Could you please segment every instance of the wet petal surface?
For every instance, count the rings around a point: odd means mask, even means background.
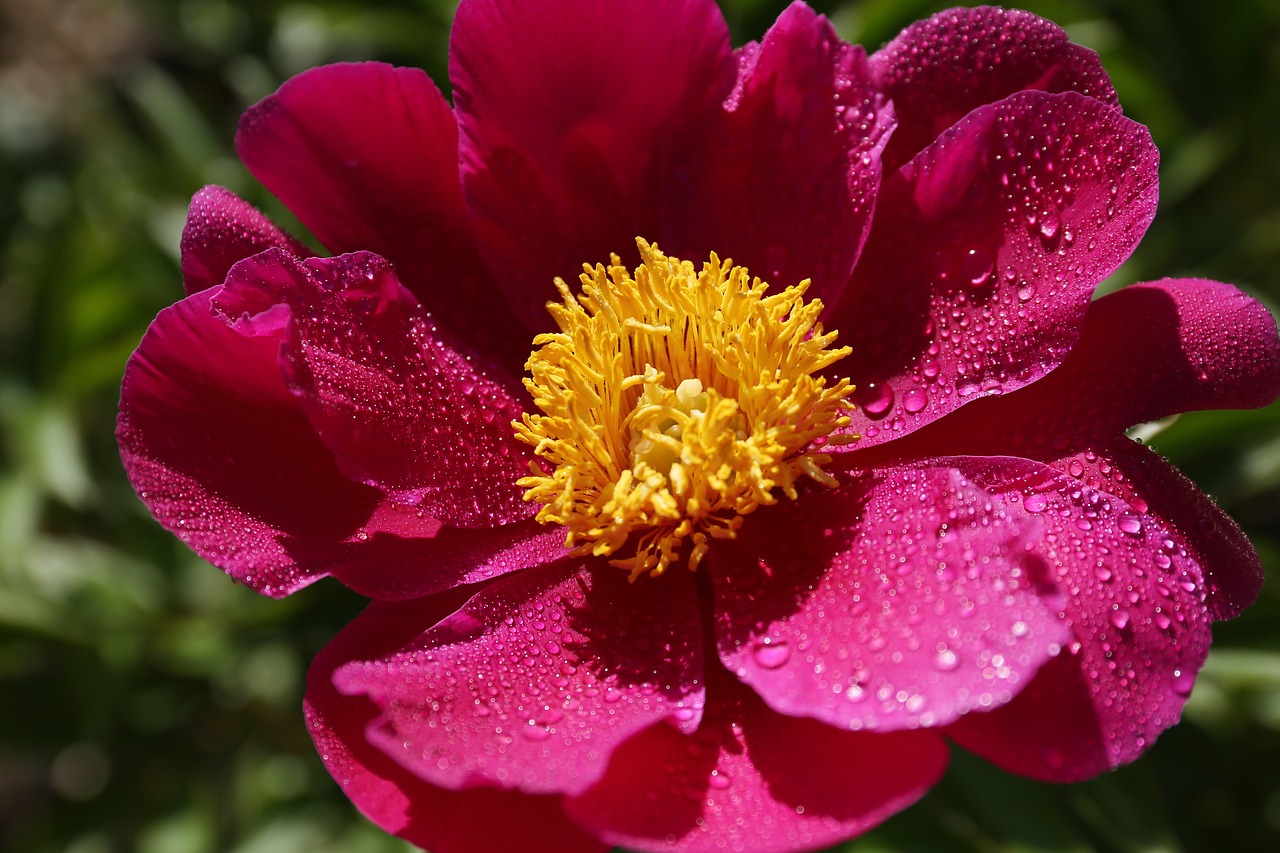
[[[1126,258],[1155,214],[1157,153],[1146,130],[1098,101],[1073,93],[1024,92],[971,113],[883,185],[871,234],[845,297],[826,319],[857,352],[848,362],[852,381],[861,389],[850,429],[863,435],[857,449],[894,439],[982,396],[1006,393],[1034,381],[1057,366],[1075,344],[1089,299],[1097,284]]]
[[[368,732],[369,740],[426,780],[455,790],[484,784],[533,792],[580,792],[603,773],[613,747],[638,731],[666,719],[686,729],[697,725],[702,705],[702,630],[692,578],[679,572],[653,583],[628,584],[626,572],[593,562],[594,571],[572,561],[510,575],[481,590],[459,610],[385,659],[347,664],[335,674],[335,684],[346,695],[367,695],[384,713]]]
[[[1048,667],[1007,706],[961,719],[947,731],[959,744],[1016,773],[1063,782],[1085,779],[1133,760],[1165,729],[1176,723],[1210,645],[1206,594],[1199,566],[1159,523],[1121,499],[1093,489],[1071,477],[1028,462],[1022,475],[1014,464],[994,465],[988,459],[960,465],[987,488],[1022,494],[1022,508],[1044,520],[1045,534],[1033,550],[1051,569],[1064,594],[1063,612],[1072,624],[1073,639],[1058,662]]]
[[[841,728],[888,730],[943,724],[966,712],[1007,702],[1045,661],[1056,655],[1070,634],[1051,603],[1057,591],[1026,552],[1039,534],[1039,524],[947,467],[881,470],[839,488],[806,494],[797,501],[755,513],[739,536],[713,555],[719,650],[723,663],[781,713],[814,717]],[[803,530],[801,538],[778,533]]]
[[[971,110],[1026,89],[1054,92],[1076,91],[1114,107],[1119,101],[1095,51],[1070,43],[1066,32],[1053,22],[1021,10],[983,7],[950,9],[911,25],[870,59],[878,81],[893,100],[900,122],[886,153],[886,169],[895,170]]]
[[[317,432],[334,453],[338,466],[351,478],[382,489],[396,499],[454,526],[492,526],[530,517],[534,510],[523,501],[515,480],[528,470],[528,455],[512,434],[510,423],[522,410],[514,394],[440,339],[432,322],[382,259],[367,253],[299,262],[276,249],[239,264],[214,303],[237,327],[250,334],[283,331],[282,370]]]
[[[948,756],[939,734],[924,731],[881,734],[843,732],[815,721],[786,716],[770,710],[749,690],[721,671],[709,687],[711,703],[699,731],[687,736],[666,725],[654,726],[616,749],[606,776],[591,789],[566,801],[567,812],[601,837],[630,849],[698,853],[731,849],[787,850],[823,847],[863,832],[918,799],[942,775]]]
[[[349,662],[389,656],[419,633],[424,626],[436,623],[462,602],[462,596],[445,596],[398,605],[375,603],[317,655],[309,672],[304,707],[308,726],[325,766],[363,813],[384,830],[438,853],[483,853],[497,849],[516,849],[547,853],[602,853],[608,846],[586,835],[563,814],[560,796],[534,796],[488,788],[452,791],[429,784],[366,741],[365,730],[380,714],[378,707],[364,696],[344,696],[332,686],[333,672]]]
[[[215,186],[207,186],[196,193],[190,204],[181,240],[181,262],[184,285],[188,295],[223,283],[227,273],[237,262],[274,246],[283,248],[300,257],[307,257],[314,253],[281,230],[254,207],[228,190]]]

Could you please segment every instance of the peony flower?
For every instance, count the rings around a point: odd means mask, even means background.
[[[1123,430],[1179,411],[1265,405],[1280,393],[1280,341],[1268,311],[1232,286],[1191,278],[1134,285],[1091,302],[1095,287],[1129,255],[1156,211],[1157,154],[1147,130],[1124,116],[1097,57],[1036,16],[992,8],[949,11],[912,26],[871,57],[798,2],[756,43],[734,50],[712,0],[463,2],[451,36],[452,108],[422,71],[370,63],[321,67],[299,75],[245,114],[236,143],[243,161],[333,255],[320,258],[230,192],[210,186],[194,196],[181,248],[187,297],[158,315],[124,375],[118,440],[133,485],[159,521],[233,577],[265,595],[284,596],[328,575],[374,600],[313,662],[304,711],[323,761],[347,795],[380,827],[433,850],[798,850],[829,845],[863,831],[918,799],[942,775],[951,741],[1013,772],[1051,781],[1082,780],[1135,759],[1177,719],[1210,644],[1210,622],[1235,615],[1258,594],[1261,567],[1243,532],[1191,483]]]

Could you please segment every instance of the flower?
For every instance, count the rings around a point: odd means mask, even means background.
[[[1137,284],[1091,302],[1093,289],[1128,256],[1155,213],[1157,153],[1145,128],[1124,117],[1098,58],[1034,15],[991,8],[953,10],[914,25],[869,58],[801,3],[788,8],[761,42],[734,51],[711,0],[462,2],[451,38],[452,109],[423,72],[371,63],[314,68],[248,111],[237,136],[241,158],[335,256],[319,258],[231,193],[211,186],[194,196],[182,244],[186,298],[158,315],[125,372],[118,434],[128,475],[158,520],[242,583],[280,597],[329,574],[374,601],[313,662],[304,710],[322,759],[348,796],[380,827],[434,850],[809,849],[851,837],[912,803],[942,775],[950,740],[1013,772],[1055,781],[1081,780],[1134,759],[1177,718],[1209,647],[1211,621],[1234,615],[1257,595],[1262,569],[1242,531],[1177,471],[1122,431],[1178,411],[1266,405],[1280,393],[1280,340],[1268,311],[1229,285],[1189,278]]]

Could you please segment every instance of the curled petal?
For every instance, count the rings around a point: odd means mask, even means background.
[[[482,254],[513,307],[531,330],[549,326],[544,304],[554,297],[553,278],[574,281],[585,263],[606,262],[614,252],[634,267],[636,236],[659,237],[661,206],[691,201],[686,151],[732,88],[734,68],[726,24],[712,0],[628,0],[604,4],[588,0],[513,2],[509,0],[468,0],[459,5],[451,36],[450,70],[459,125],[463,188]]]
[[[125,370],[117,435],[125,468],[135,489],[159,521],[200,554],[258,592],[274,596],[286,595],[327,574],[322,562],[298,563],[290,552],[295,542],[336,543],[356,534],[384,498],[377,491],[349,480],[340,472],[285,385],[277,365],[278,341],[266,338],[247,338],[233,331],[210,308],[211,291],[201,291],[159,313]]]
[[[830,301],[843,289],[865,238],[880,181],[880,152],[893,127],[893,108],[874,86],[863,48],[842,43],[830,23],[800,2],[786,9],[761,42],[742,48],[738,81],[705,148],[708,163],[692,172],[700,188],[692,200],[678,197],[665,216],[662,246],[670,253],[693,261],[715,252],[746,267],[778,289],[808,278],[814,282],[809,294]]]
[[[457,126],[451,108],[424,71],[369,62],[324,66],[300,73],[243,115],[237,136],[237,150],[247,167],[335,254],[370,250],[391,261],[402,280],[441,324],[470,345],[493,355],[516,372],[527,354],[527,337],[494,287],[477,252],[459,186]]]
[[[351,478],[375,487],[453,526],[489,527],[530,517],[534,509],[523,501],[515,480],[528,471],[528,456],[509,426],[522,410],[514,395],[441,339],[433,322],[381,258],[366,253],[300,261],[276,249],[240,263],[228,276],[227,285],[214,299],[217,309],[246,334],[282,335],[281,368],[320,437],[333,450],[338,466]]]
[[[1063,612],[1071,624],[1073,637],[1067,651],[1006,706],[964,717],[947,730],[958,743],[1009,770],[1034,777],[1060,781],[1079,781],[1133,760],[1177,719],[1210,647],[1209,617],[1201,569],[1157,521],[1119,498],[1091,488],[1075,479],[1026,460],[969,459],[956,464],[985,488],[1021,499],[1023,509],[1044,521],[1045,533],[1032,549],[1064,591]]]
[[[299,242],[281,230],[249,203],[222,187],[206,186],[195,194],[191,201],[181,239],[181,264],[185,289],[188,295],[223,283],[227,273],[237,262],[269,248],[280,247],[302,258],[314,254]]]
[[[378,707],[365,696],[344,696],[332,684],[333,673],[351,661],[389,656],[419,633],[423,626],[436,623],[462,602],[457,594],[399,604],[373,604],[316,656],[309,673],[304,708],[308,726],[324,764],[346,794],[368,818],[384,830],[437,853],[485,853],[492,850],[517,849],[545,853],[601,853],[608,847],[588,836],[564,815],[559,796],[536,796],[490,788],[453,791],[430,784],[393,760],[365,739],[365,730],[380,714]]]
[[[1128,256],[1155,214],[1157,153],[1146,129],[1096,100],[1074,93],[1023,92],[970,113],[884,183],[869,239],[844,298],[829,317],[829,327],[857,331],[851,379],[859,388],[851,430],[863,435],[857,449],[896,439],[980,397],[1009,392],[1037,380],[1056,367],[1075,344],[1089,300],[1097,284]]]
[[[601,775],[615,746],[636,732],[666,719],[685,729],[697,726],[702,703],[701,619],[691,577],[677,572],[656,582],[628,584],[625,571],[594,563],[590,570],[570,561],[507,576],[481,590],[455,613],[384,658],[347,664],[335,673],[334,682],[343,694],[368,696],[384,713],[368,730],[368,739],[422,778],[453,791],[485,785],[542,793],[581,791]]]
[[[785,714],[811,716],[840,728],[890,730],[944,724],[969,711],[1006,703],[1071,636],[1052,603],[1058,593],[1027,549],[1039,534],[1039,524],[947,467],[886,469],[831,491],[807,493],[797,501],[758,512],[745,526],[740,536],[713,554],[719,651],[725,666],[757,691],[772,708]],[[800,539],[779,532],[807,530]]]
[[[723,674],[709,686],[712,702],[697,733],[688,735],[661,724],[641,733],[615,750],[607,775],[585,792],[566,801],[566,811],[596,835],[632,850],[707,853],[729,849],[790,850],[824,847],[863,832],[914,802],[940,778],[947,762],[947,751],[938,733],[922,731],[885,733],[844,732],[821,723],[773,712],[747,689]]]
[[[870,59],[877,79],[894,103],[901,121],[885,154],[886,169],[896,169],[973,109],[1027,89],[1055,92],[1075,91],[1114,107],[1119,104],[1113,87],[1095,51],[1070,43],[1066,32],[1055,23],[1021,10],[982,7],[950,9],[911,25]]]

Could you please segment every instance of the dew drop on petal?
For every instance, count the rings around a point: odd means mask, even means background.
[[[1130,535],[1139,535],[1142,531],[1142,522],[1140,517],[1135,513],[1127,510],[1120,515],[1118,522],[1119,529],[1123,532]]]
[[[903,407],[906,412],[914,414],[921,411],[928,405],[928,396],[922,389],[912,389],[905,394],[903,398]]]
[[[853,398],[855,404],[869,418],[876,420],[883,418],[888,414],[894,403],[894,391],[890,385],[883,383],[869,382],[861,385],[856,389]]]
[[[757,642],[753,649],[753,655],[757,664],[765,669],[775,669],[787,663],[791,656],[791,650],[785,641],[766,641]]]
[[[935,667],[941,671],[950,671],[955,669],[958,664],[958,657],[955,652],[949,649],[942,649],[936,655],[934,661]]]

